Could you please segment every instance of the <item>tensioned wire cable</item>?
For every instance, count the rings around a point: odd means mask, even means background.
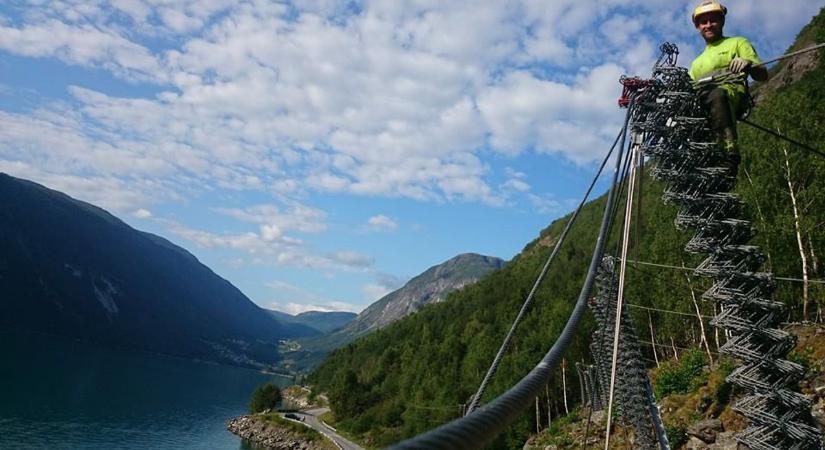
[[[625,127],[617,136],[602,162],[577,208],[566,224],[552,251],[542,269],[499,349],[469,406],[466,414],[472,413],[477,407],[489,383],[496,372],[518,326],[531,305],[535,295],[563,243],[568,233],[588,199],[600,176],[621,137],[625,131]]]
[[[673,265],[628,259],[627,261],[632,263],[656,267],[667,268],[679,270],[684,271],[695,271],[697,268],[689,267],[682,267]],[[805,282],[805,280],[798,278],[786,277],[774,276],[773,278],[776,280],[784,281]],[[806,282],[813,284],[825,284],[825,280],[815,279],[810,279]]]
[[[749,125],[759,130],[769,134],[775,137],[795,145],[812,153],[820,157],[821,158],[825,158],[825,152],[816,149],[808,145],[793,139],[755,123],[750,121],[746,119],[739,119],[739,121]]]
[[[468,415],[392,446],[394,450],[431,449],[456,450],[481,448],[492,441],[502,430],[519,417],[543,389],[570,343],[587,306],[587,302],[593,287],[597,270],[603,257],[610,216],[616,197],[616,188],[620,169],[622,165],[628,125],[633,106],[632,102],[624,120],[616,163],[598,235],[589,268],[584,283],[568,320],[559,336],[542,359],[530,372],[511,388],[488,404]]]

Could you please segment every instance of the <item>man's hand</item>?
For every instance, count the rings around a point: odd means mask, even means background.
[[[739,57],[734,57],[730,63],[728,69],[733,73],[748,72],[753,64],[753,62],[747,59]]]

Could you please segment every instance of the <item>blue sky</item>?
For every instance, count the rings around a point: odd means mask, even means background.
[[[665,0],[453,1],[333,1],[115,0],[13,1],[0,5],[0,171],[38,182],[105,208],[137,228],[161,235],[184,247],[260,305],[293,313],[314,309],[358,311],[427,268],[466,251],[510,259],[545,226],[574,206],[620,125],[622,112],[616,107],[620,74],[647,75],[662,41],[676,42],[686,65],[703,46],[688,18],[694,2]],[[765,59],[782,53],[825,1],[730,0],[726,35],[747,35]]]

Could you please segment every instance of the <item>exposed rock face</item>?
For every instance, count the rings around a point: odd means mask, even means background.
[[[306,439],[293,431],[278,426],[260,419],[259,416],[252,415],[250,416],[243,416],[230,419],[227,423],[227,430],[258,447],[274,450],[327,450],[329,447],[317,444]]]
[[[292,385],[281,390],[282,401],[283,405],[282,407],[286,409],[305,409],[314,406],[309,400],[310,390],[302,386]]]
[[[344,327],[332,333],[318,337],[313,337],[300,340],[300,350],[284,356],[284,362],[295,366],[285,366],[286,370],[305,369],[317,365],[328,352],[345,345],[360,337],[384,327],[419,310],[428,304],[444,301],[450,293],[476,282],[489,273],[505,266],[505,260],[494,257],[469,253],[459,255],[441,264],[432,267],[412,279],[399,289],[383,297],[371,305]]]
[[[687,430],[687,434],[693,437],[695,437],[706,443],[711,443],[715,442],[719,432],[723,431],[722,422],[718,419],[708,419],[692,424]]]
[[[459,255],[441,264],[434,266],[411,280],[401,288],[385,296],[365,309],[356,319],[345,327],[342,331],[358,335],[381,328],[421,309],[425,304],[442,302],[450,292],[460,289],[479,280],[483,276],[490,272],[502,268],[505,262],[498,258],[469,253]]]

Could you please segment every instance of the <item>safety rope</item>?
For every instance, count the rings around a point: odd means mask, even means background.
[[[609,450],[610,434],[614,401],[616,377],[616,371],[619,349],[619,339],[621,327],[622,311],[626,270],[626,263],[632,219],[633,203],[635,192],[635,182],[637,158],[639,153],[636,147],[637,143],[634,138],[631,142],[630,170],[626,203],[625,216],[622,241],[621,257],[619,275],[619,284],[617,296],[617,303],[613,341],[611,373],[608,400],[608,407],[606,429],[605,450]]]
[[[487,371],[477,391],[474,395],[465,415],[471,413],[476,409],[492,378],[496,372],[518,326],[531,305],[535,294],[547,273],[558,252],[565,240],[568,233],[588,199],[594,187],[620,139],[624,133],[624,128],[615,138],[613,143],[599,167],[583,197],[573,214],[568,220],[551,253],[548,257],[540,273],[511,326],[490,366]]]

